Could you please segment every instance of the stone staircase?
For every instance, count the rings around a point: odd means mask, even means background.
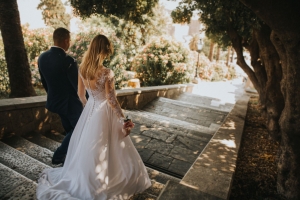
[[[221,125],[233,105],[214,106],[208,103],[218,100],[191,94],[184,93],[175,99],[177,100],[160,97],[149,103],[141,110],[125,110],[125,114],[130,116],[136,124],[130,136],[134,144],[141,156],[147,168],[149,176],[152,181],[152,186],[141,194],[137,194],[130,199],[135,200],[153,200],[157,198],[167,182],[178,183],[192,165],[201,152]],[[7,136],[0,141],[0,199],[35,199],[35,194],[36,182],[41,171],[46,168],[58,167],[51,164],[51,159],[54,152],[64,137],[62,134],[55,132],[50,132],[43,135],[35,133],[31,133],[20,136],[13,135]]]

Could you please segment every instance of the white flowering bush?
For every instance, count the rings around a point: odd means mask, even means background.
[[[25,47],[28,55],[28,59],[30,67],[32,78],[32,82],[33,86],[37,86],[40,87],[42,86],[41,79],[38,69],[38,63],[37,63],[39,55],[43,52],[48,50],[51,47],[52,43],[52,34],[53,30],[51,29],[44,28],[34,29],[30,29],[28,24],[22,26],[22,30],[23,34]]]
[[[161,85],[176,84],[190,82],[194,69],[193,65],[193,61],[189,50],[185,48],[182,44],[169,38],[165,37],[156,38],[144,47],[142,51],[133,59],[132,65],[132,70],[137,72],[137,76],[140,80],[142,86],[152,86]]]
[[[205,53],[199,53],[199,55],[196,51],[192,51],[191,53],[193,60],[195,66],[197,66],[197,73],[201,80],[212,81],[217,81],[230,80],[236,77],[236,72],[233,66],[227,66],[222,62],[210,62],[210,60],[203,54]]]

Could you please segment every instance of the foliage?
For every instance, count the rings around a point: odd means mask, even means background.
[[[175,84],[189,82],[193,76],[192,74],[194,70],[192,60],[190,56],[190,51],[183,46],[182,44],[175,41],[170,38],[161,37],[152,40],[151,42],[144,47],[143,51],[138,54],[133,60],[132,65],[133,70],[137,72],[137,76],[140,80],[142,86],[153,86],[160,85]]]
[[[37,60],[39,55],[44,51],[48,49],[51,45],[51,41],[52,31],[48,29],[30,29],[28,24],[25,24],[22,28],[25,46],[28,57],[30,68],[32,80],[32,84],[35,86],[41,86],[41,79],[38,71]],[[4,49],[2,39],[0,36],[0,91],[0,95],[8,95],[10,92],[10,86],[9,79],[6,62],[4,55]]]
[[[38,71],[38,63],[37,65],[38,56],[43,52],[49,49],[51,45],[52,41],[52,30],[50,29],[46,29],[42,28],[38,29],[29,29],[29,25],[27,24],[23,26],[22,25],[22,29],[26,51],[28,55],[28,59],[29,61],[32,78],[32,84],[35,86],[42,86],[40,75]]]
[[[70,0],[71,5],[74,9],[74,14],[83,18],[87,18],[94,14],[102,15],[107,16],[113,15],[120,18],[138,23],[143,23],[143,16],[147,14],[148,15],[153,15],[152,9],[158,2],[158,0],[149,1],[141,0],[133,0],[129,1],[119,0],[112,1],[106,0],[96,0],[92,1],[88,0],[80,0],[82,1],[74,0]]]
[[[238,1],[224,0],[196,0],[198,1],[183,0],[179,5],[174,12],[181,13],[176,15],[172,14],[173,21],[185,23],[190,21],[191,17],[190,15],[185,16],[187,19],[182,20],[179,16],[183,15],[187,10],[191,11],[198,11],[201,15],[200,20],[205,24],[206,28],[206,35],[216,43],[225,47],[230,46],[231,42],[229,37],[227,33],[228,29],[228,24],[232,24],[232,28],[236,29],[241,36],[245,39],[245,43],[251,39],[251,31],[253,27],[259,27],[258,18],[247,8],[243,4]]]
[[[126,64],[127,71],[130,67],[130,63],[135,55],[139,52],[144,45],[150,41],[152,37],[155,37],[167,34],[168,23],[169,24],[171,23],[171,19],[162,6],[158,5],[153,8],[153,15],[151,16],[146,15],[142,17],[143,23],[141,24],[135,24],[129,21],[124,20],[112,15],[106,17],[104,16],[96,16],[94,15],[89,18],[85,19],[80,25],[79,23],[80,30],[84,30],[86,31],[97,28],[97,27],[106,30],[113,31],[120,40],[121,42],[121,48],[128,61]]]
[[[70,15],[66,13],[66,10],[64,6],[61,1],[62,0],[41,0],[37,8],[38,9],[42,10],[42,13],[43,19],[46,25],[51,27],[55,29],[61,27],[63,27],[69,29],[70,25],[70,21],[71,17]]]
[[[196,51],[192,51],[191,54],[196,67],[197,67],[197,71],[199,76],[201,80],[212,81],[221,81],[226,80],[224,79],[230,80],[236,77],[236,72],[234,66],[227,66],[222,62],[210,62],[210,60],[206,57],[204,53],[199,53],[199,55]]]
[[[9,80],[9,78],[6,64],[5,57],[3,41],[2,42],[2,37],[0,37],[0,96],[7,95],[10,93]]]
[[[121,42],[116,36],[114,32],[110,29],[107,29],[95,28],[89,31],[78,33],[75,37],[75,41],[73,41],[73,44],[74,45],[70,46],[68,53],[72,56],[76,58],[77,60],[78,65],[80,65],[82,58],[88,47],[88,46],[94,37],[99,34],[102,34],[107,36],[113,44],[114,48],[114,53],[110,58],[110,60],[105,60],[103,64],[107,67],[113,70],[115,74],[115,85],[117,89],[120,89],[123,85],[126,80],[124,75],[125,67],[127,60],[125,56],[122,52],[121,46]]]

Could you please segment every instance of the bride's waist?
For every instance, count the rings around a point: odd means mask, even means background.
[[[88,103],[95,103],[100,104],[107,101],[107,100],[104,96],[103,98],[101,97],[96,98],[92,97],[91,96],[88,100]]]

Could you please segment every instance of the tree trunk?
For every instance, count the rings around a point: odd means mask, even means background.
[[[300,69],[299,65],[300,61],[300,21],[297,19],[300,19],[300,1],[292,0],[281,1],[267,0],[263,1],[257,0],[239,0],[256,13],[272,30],[271,39],[280,57],[282,69],[282,76],[281,87],[285,103],[279,122],[281,131],[281,142],[279,155],[277,185],[278,192],[282,194],[289,199],[300,199],[300,132],[300,93],[299,89],[300,81]]]
[[[300,61],[300,31],[296,37],[296,35],[292,38],[287,35],[274,32],[272,35],[274,43],[280,57],[283,70],[283,78],[281,82],[281,87],[283,90],[285,101],[285,105],[279,122],[281,130],[281,137],[282,137],[279,156],[277,186],[279,192],[289,199],[300,199],[300,144],[300,126],[299,128],[300,120],[300,93],[299,89],[300,81],[300,69],[299,65]]]
[[[235,50],[233,50],[235,49],[231,47],[231,55],[230,62],[233,63]]]
[[[262,73],[256,73],[251,69],[245,61],[243,53],[242,37],[238,34],[236,30],[232,28],[231,24],[228,25],[228,30],[227,32],[231,40],[232,44],[232,45],[237,55],[237,63],[243,70],[248,76],[253,84],[253,85],[259,94],[260,100],[261,105],[264,107],[266,102],[265,98],[264,83],[263,79],[265,78]],[[258,46],[253,46],[250,51],[251,55],[251,59],[253,59],[255,55],[257,56],[259,55],[259,51]],[[257,68],[257,63],[253,63],[252,65],[254,69],[259,70],[263,70],[262,66],[260,64]],[[257,78],[256,74],[259,76]],[[258,61],[258,59],[255,60]]]
[[[280,137],[279,119],[284,106],[284,101],[283,96],[281,92],[280,86],[280,82],[282,78],[282,71],[279,56],[275,48],[270,39],[271,32],[270,28],[266,25],[262,24],[260,30],[254,29],[254,36],[258,43],[260,51],[260,57],[263,63],[267,76],[267,80],[265,88],[266,100],[267,123],[267,127],[271,136],[278,141],[280,140],[281,136]]]
[[[233,47],[229,46],[227,49],[227,56],[226,61],[226,65],[229,66],[230,57],[231,49]]]
[[[210,47],[209,56],[208,57],[210,61],[213,61],[214,48],[215,44],[211,39]]]
[[[11,90],[10,97],[20,97],[35,96],[36,94],[31,82],[31,74],[29,66],[27,54],[25,48],[21,27],[19,13],[17,4],[16,0],[0,0],[0,28],[3,40],[4,46],[5,57],[7,65],[9,75],[10,85]]]
[[[221,49],[218,44],[216,55],[216,61],[219,61],[220,59],[220,53]]]

